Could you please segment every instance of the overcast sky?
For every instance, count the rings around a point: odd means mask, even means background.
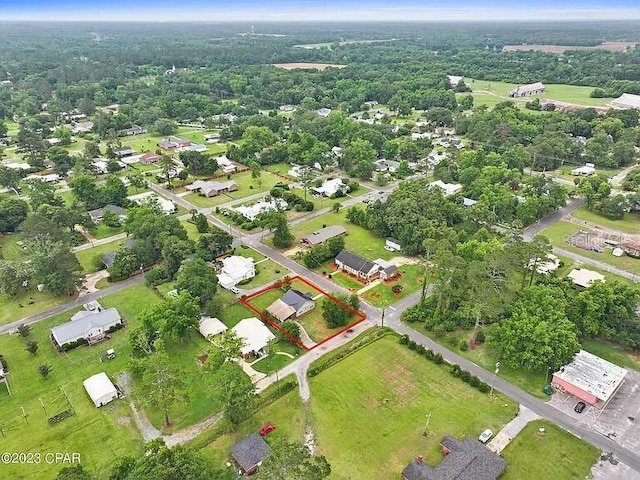
[[[374,21],[444,21],[467,20],[540,20],[555,21],[580,20],[608,20],[613,19],[640,20],[640,0],[538,0],[528,3],[518,0],[331,0],[324,1],[316,0],[144,0],[0,0],[0,20],[78,20],[101,21],[117,20],[136,21]]]

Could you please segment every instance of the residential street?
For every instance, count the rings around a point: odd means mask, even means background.
[[[606,452],[612,452],[623,462],[636,470],[640,471],[640,457],[637,453],[627,449],[601,434],[587,429],[578,421],[497,376],[495,380],[495,388],[540,416],[548,419]],[[456,363],[489,384],[494,381],[493,374],[434,341],[400,321],[402,312],[419,301],[421,292],[418,291],[385,310],[384,325],[401,334],[407,334],[411,339],[432,350],[441,354],[448,363]],[[311,363],[318,358],[351,340],[354,336],[381,323],[382,319],[381,311],[361,301],[362,309],[368,319],[357,326],[353,333],[340,335],[299,358],[279,371],[278,379],[292,373],[296,375],[300,384],[300,392],[303,399],[308,399],[311,393],[307,382],[306,373]],[[230,233],[244,244],[251,247],[285,267],[297,275],[304,276],[324,290],[331,292],[350,293],[327,278],[309,270],[260,241],[262,234],[245,235],[237,229],[226,224],[211,215],[206,215],[210,222]],[[143,277],[135,277],[103,290],[33,316],[0,327],[0,333],[5,333],[16,328],[20,323],[33,323],[142,282]],[[582,205],[582,199],[573,199],[567,206],[527,228],[522,236],[528,240],[545,228]],[[189,202],[157,185],[150,184],[152,189],[189,210],[198,209]],[[256,385],[260,391],[276,381],[276,375],[271,375],[260,380]],[[561,254],[581,261],[586,264],[601,263],[569,252],[560,251]],[[607,265],[602,264],[601,268],[625,276],[633,274],[622,271],[617,272]],[[344,205],[361,202],[363,196],[347,199]],[[313,212],[313,216],[320,215],[329,208]],[[487,396],[487,402],[492,402],[491,398]],[[305,216],[300,221],[309,220]]]

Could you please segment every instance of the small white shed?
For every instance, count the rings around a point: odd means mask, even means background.
[[[119,394],[115,387],[105,372],[101,372],[90,377],[83,382],[84,387],[96,407],[100,407],[118,398]]]

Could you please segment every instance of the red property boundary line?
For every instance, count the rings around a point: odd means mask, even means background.
[[[283,334],[298,346],[306,351],[310,351],[322,345],[332,339],[366,320],[366,316],[363,312],[356,310],[349,305],[302,277],[298,276],[294,276],[277,282],[247,296],[241,297],[240,302],[261,318],[265,322]],[[296,280],[301,281],[339,305],[352,314],[356,315],[357,319],[356,321],[344,327],[340,330],[311,347],[307,347],[298,339],[294,337],[277,323],[261,311],[251,305],[250,300],[269,291],[277,289],[284,284],[292,282]]]

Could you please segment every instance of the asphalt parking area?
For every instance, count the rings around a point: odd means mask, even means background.
[[[588,405],[580,415],[573,410],[579,399],[571,395],[560,393],[554,393],[549,403],[552,406],[581,422],[583,427],[598,432],[632,451],[640,451],[640,372],[630,371],[627,375],[624,382],[613,398],[609,402],[603,410]]]

